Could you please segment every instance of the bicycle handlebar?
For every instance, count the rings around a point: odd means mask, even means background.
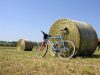
[[[62,36],[52,36],[48,34],[47,34],[43,31],[41,29],[41,31],[43,35],[43,39],[48,39],[50,36],[50,38],[54,38],[59,39],[57,38],[62,38]]]
[[[41,31],[43,34],[43,35],[47,34],[45,32],[41,30]]]

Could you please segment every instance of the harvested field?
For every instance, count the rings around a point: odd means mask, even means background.
[[[11,48],[7,49],[9,48],[1,49],[0,47],[0,75],[99,75],[100,73],[100,51],[96,51],[91,57],[79,57],[68,60],[66,59],[60,59],[59,57],[55,57],[49,56],[48,55],[44,58],[40,58],[42,59],[36,57],[34,51],[34,50],[30,52],[31,51],[19,51],[15,49],[17,48],[13,49]]]

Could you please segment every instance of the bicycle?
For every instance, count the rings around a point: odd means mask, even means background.
[[[47,54],[48,50],[48,44],[50,44],[51,49],[52,47],[52,51],[56,56],[56,53],[59,57],[64,58],[68,58],[68,59],[73,57],[75,53],[75,44],[74,46],[73,42],[69,41],[70,40],[64,41],[62,36],[61,35],[57,36],[52,36],[48,34],[44,33],[46,32],[41,31],[43,34],[43,39],[44,41],[39,43],[37,46],[36,51],[36,56],[39,57],[43,57]],[[54,43],[51,43],[53,42],[49,39],[54,39],[58,40]]]

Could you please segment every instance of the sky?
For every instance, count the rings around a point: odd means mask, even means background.
[[[48,33],[50,28],[55,21],[62,18],[66,18],[81,21],[86,22],[92,25],[92,26],[96,31],[99,38],[100,38],[100,5],[100,0],[0,0],[0,40],[9,41],[16,41],[22,38],[25,39],[33,41],[42,41],[42,35],[41,30],[46,31],[44,32]]]

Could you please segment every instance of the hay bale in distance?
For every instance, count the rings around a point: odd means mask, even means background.
[[[17,43],[17,50],[28,51],[32,51],[33,46],[33,42],[32,41],[28,41],[23,39],[20,39]]]
[[[75,45],[76,49],[76,55],[83,56],[89,56],[93,54],[96,49],[97,43],[97,35],[95,31],[92,26],[87,23],[82,22],[78,21],[76,21],[68,19],[59,19],[61,20],[57,20],[51,27],[49,33],[51,35],[60,35],[60,30],[65,28],[66,26],[68,28],[69,32],[68,36],[64,35],[63,38],[64,40],[68,40],[72,41]]]

